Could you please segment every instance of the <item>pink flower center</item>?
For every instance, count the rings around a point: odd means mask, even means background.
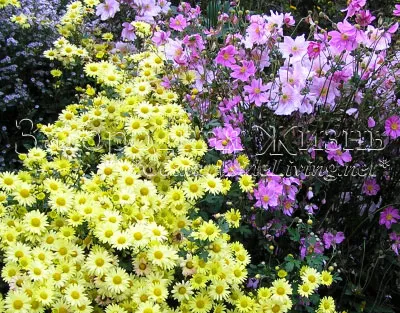
[[[390,126],[391,129],[395,131],[399,129],[399,125],[395,122],[393,122]]]
[[[223,58],[224,60],[228,60],[230,56],[228,53],[224,53]]]
[[[341,156],[343,153],[341,150],[336,150],[336,155]]]
[[[341,35],[342,40],[348,40],[348,35],[344,34]]]
[[[242,68],[241,66],[240,73],[245,73],[247,69],[244,65]]]
[[[255,94],[259,94],[261,90],[259,89],[261,88],[255,88],[254,91]]]
[[[386,216],[386,220],[389,221],[390,221],[394,218],[393,217],[391,214],[387,214]]]
[[[269,196],[268,195],[264,195],[263,197],[263,201],[266,202],[270,201],[269,200]]]

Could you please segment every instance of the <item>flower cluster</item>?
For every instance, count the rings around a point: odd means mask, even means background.
[[[240,9],[235,2],[209,5],[206,19],[199,9],[183,2],[171,11],[168,0],[78,0],[69,2],[57,28],[59,36],[43,54],[53,66],[50,73],[61,84],[67,72],[80,73],[74,91],[77,100],[64,108],[55,123],[40,123],[39,145],[20,155],[24,168],[18,172],[0,173],[0,249],[5,258],[1,276],[10,288],[0,303],[6,313],[42,312],[49,310],[58,312],[153,313],[167,312],[222,313],[226,312],[247,313],[253,311],[269,313],[304,312],[335,313],[345,307],[358,312],[365,310],[355,299],[367,299],[368,308],[387,304],[369,300],[387,291],[377,289],[382,278],[374,272],[394,262],[400,248],[399,230],[398,191],[400,178],[398,148],[400,133],[398,52],[392,47],[396,40],[398,24],[394,18],[376,18],[364,0],[350,0],[341,21],[333,23],[325,13],[309,15],[297,23],[290,13],[251,14]],[[25,11],[7,17],[14,26],[31,28],[30,17]],[[339,272],[344,272],[347,282],[340,283]]]
[[[178,102],[177,93],[163,87],[161,78],[164,73],[164,57],[150,44],[141,53],[131,54],[98,62],[83,58],[85,75],[94,79],[95,87],[88,87],[78,104],[71,104],[62,111],[56,124],[40,125],[41,133],[47,137],[42,146],[30,149],[28,153],[21,155],[25,169],[17,173],[5,172],[0,175],[1,205],[1,248],[5,257],[1,277],[9,284],[10,289],[1,304],[10,313],[40,312],[49,308],[56,311],[91,312],[100,308],[108,312],[128,312],[155,313],[177,309],[183,312],[225,312],[228,308],[244,313],[259,309],[268,312],[288,312],[293,306],[292,285],[285,279],[275,280],[270,287],[261,289],[255,294],[246,292],[242,285],[246,279],[250,256],[241,243],[230,241],[229,226],[237,228],[241,217],[240,212],[232,209],[216,220],[202,218],[196,202],[207,195],[220,195],[228,192],[230,188],[229,180],[218,177],[218,165],[200,163],[207,150],[207,143],[191,128],[189,116]],[[74,61],[65,57],[64,50],[54,49],[54,57],[62,57],[66,63]]]

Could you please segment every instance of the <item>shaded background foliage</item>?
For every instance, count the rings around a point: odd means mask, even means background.
[[[71,102],[74,98],[69,91],[73,88],[74,72],[64,73],[63,82],[55,86],[56,79],[50,75],[50,71],[57,66],[43,56],[43,52],[50,47],[58,35],[56,26],[69,0],[22,0],[20,9],[10,6],[0,10],[0,21],[1,25],[0,32],[0,170],[11,169],[19,166],[18,157],[15,151],[22,152],[34,144],[33,138],[25,135],[35,132],[33,126],[39,123],[48,123],[54,121],[61,109]],[[30,27],[24,28],[12,22],[9,17],[23,13],[28,17]]]

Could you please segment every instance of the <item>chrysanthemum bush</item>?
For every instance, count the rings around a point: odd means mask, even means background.
[[[227,194],[231,187],[230,180],[219,177],[219,165],[206,161],[207,143],[193,126],[176,93],[163,87],[161,79],[165,74],[164,57],[152,43],[142,43],[141,50],[115,55],[106,49],[101,61],[96,61],[96,54],[80,54],[86,75],[93,79],[93,85],[82,94],[79,102],[66,107],[56,123],[39,126],[44,138],[39,145],[20,156],[25,168],[17,173],[4,172],[0,175],[1,227],[0,235],[3,260],[1,276],[9,287],[1,302],[1,312],[103,312],[112,313],[135,312],[147,313],[172,312],[286,312],[309,297],[314,297],[314,309],[319,312],[336,312],[333,298],[326,296],[319,299],[318,292],[332,284],[333,276],[326,270],[305,266],[288,280],[282,273],[264,282],[263,288],[253,291],[246,290],[247,268],[251,259],[243,244],[230,239],[229,229],[239,226],[240,212],[233,209],[209,219],[196,205],[205,197]],[[145,39],[150,33],[137,30],[135,34]],[[54,57],[66,57],[57,48]]]
[[[63,65],[52,72],[61,76],[65,70],[79,70],[85,73],[74,92],[79,92],[80,100],[63,111],[55,124],[39,125],[43,139],[38,147],[21,156],[25,169],[17,173],[5,172],[0,175],[2,222],[3,279],[7,286],[3,301],[6,312],[41,312],[52,309],[56,312],[235,312],[305,312],[332,313],[344,310],[348,312],[390,312],[390,298],[396,296],[399,246],[398,221],[399,148],[400,122],[398,110],[398,52],[391,46],[396,39],[397,24],[390,18],[378,19],[364,7],[364,1],[351,1],[341,22],[334,24],[323,12],[319,17],[332,26],[325,30],[311,15],[299,22],[310,29],[307,34],[296,34],[297,25],[291,14],[274,12],[264,15],[247,15],[236,6],[220,14],[216,26],[208,19],[205,24],[199,8],[185,3],[171,10],[167,1],[86,0],[70,2],[58,28],[60,36],[44,56]]]

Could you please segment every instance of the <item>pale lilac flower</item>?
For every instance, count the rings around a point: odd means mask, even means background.
[[[259,279],[255,278],[249,278],[247,284],[247,288],[257,289],[255,288],[257,288],[259,283]]]
[[[304,209],[306,210],[308,214],[314,214],[314,211],[318,209],[318,206],[315,204],[312,203],[310,204],[305,205]]]
[[[394,12],[393,10],[393,15],[396,16],[400,16],[400,4],[396,4],[395,7]]]
[[[399,210],[394,208],[393,206],[389,206],[382,212],[380,214],[379,224],[381,225],[385,225],[386,228],[389,229],[391,228],[392,224],[396,224],[400,219]]]
[[[254,188],[254,197],[255,197],[257,201],[253,206],[258,207],[266,209],[266,210],[271,207],[276,207],[278,204],[278,196],[279,194],[275,192],[275,190],[271,188],[269,188],[268,184],[263,183],[265,182],[260,182],[255,190]]]
[[[375,127],[376,123],[373,117],[369,117],[368,120],[368,127],[371,128]]]
[[[338,83],[334,82],[333,79],[330,81],[325,78],[319,77],[314,77],[312,81],[312,85],[310,87],[310,92],[312,97],[315,97],[315,102],[319,105],[328,105],[334,108],[335,104],[335,98],[340,95],[338,88],[337,90]]]
[[[293,26],[295,25],[295,21],[292,15],[290,14],[292,13],[285,13],[283,19],[284,24],[288,27]]]
[[[269,56],[268,51],[267,49],[262,49],[256,48],[252,50],[251,55],[253,61],[254,59],[254,61],[256,65],[259,70],[263,70],[264,68],[269,66],[270,64],[269,60],[270,60]]]
[[[389,238],[393,241],[394,241],[391,246],[392,250],[394,251],[396,255],[399,255],[400,245],[400,234],[395,234],[397,233],[394,232],[390,233]],[[400,17],[400,12],[399,14]],[[399,10],[400,11],[400,7]]]
[[[113,18],[120,8],[119,6],[120,6],[119,2],[115,0],[105,0],[104,3],[99,4],[96,9],[96,16],[100,16],[101,20],[106,20],[109,18]]]
[[[158,0],[158,5],[160,8],[160,13],[167,14],[169,12],[171,4],[172,3],[166,0]]]
[[[182,41],[169,38],[163,49],[165,53],[167,59],[175,61],[177,64],[181,65],[185,65],[187,62],[189,57],[185,51],[182,45]]]
[[[159,46],[166,43],[168,40],[170,36],[170,31],[165,32],[163,31],[157,31],[153,33],[152,41],[158,46]]]
[[[251,17],[250,24],[246,31],[247,37],[246,35],[245,43],[247,48],[252,48],[254,44],[260,44],[260,45],[264,44],[268,41],[270,32],[268,31],[267,26],[264,19],[260,16],[258,15],[254,15]]]
[[[280,96],[278,105],[275,111],[275,114],[280,115],[289,115],[294,112],[298,110],[300,106],[302,97],[301,96],[298,89],[293,87],[289,84],[284,84],[282,88],[282,91]]]
[[[121,36],[123,38],[121,39],[128,40],[132,41],[136,39],[135,29],[133,25],[131,23],[125,22],[122,24],[123,28]]]
[[[345,238],[344,233],[342,232],[337,232],[335,235],[329,232],[325,232],[323,236],[324,246],[325,244],[325,249],[329,249],[331,246],[335,246],[336,244],[340,244]]]
[[[283,42],[279,47],[282,54],[283,58],[287,59],[290,58],[290,62],[294,63],[301,60],[307,51],[307,45],[308,45],[305,39],[304,35],[300,36],[297,36],[294,40],[289,36],[285,36]]]
[[[386,50],[390,45],[391,41],[391,37],[390,33],[385,31],[386,30],[376,28],[372,25],[368,25],[366,30],[365,33],[365,42],[366,46],[373,49],[377,51],[382,50]]]
[[[316,254],[322,254],[324,250],[324,246],[322,242],[319,240],[315,240],[320,238],[313,236],[306,239],[304,237],[300,239],[300,244],[301,242],[300,249],[300,255],[303,260],[305,256],[311,254],[315,253]],[[311,242],[315,242],[316,243],[311,243]]]
[[[291,216],[293,214],[295,203],[295,201],[289,199],[287,199],[282,202],[283,207],[283,213],[288,216]]]

